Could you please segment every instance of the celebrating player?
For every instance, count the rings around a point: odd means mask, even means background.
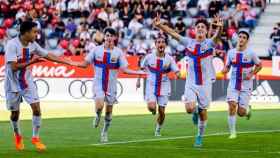
[[[70,65],[73,62],[66,60],[61,60],[57,57],[49,53],[38,45],[35,41],[38,33],[37,24],[33,22],[29,21],[24,21],[20,26],[20,35],[8,41],[5,50],[6,50],[5,57],[5,87],[6,101],[7,107],[11,112],[10,121],[11,119],[11,125],[13,128],[15,139],[15,146],[17,150],[23,150],[24,148],[23,137],[20,130],[19,120],[20,110],[20,104],[23,99],[31,106],[33,114],[32,121],[33,130],[32,139],[32,144],[34,144],[38,151],[42,151],[46,149],[46,147],[41,141],[39,135],[39,130],[41,127],[41,114],[39,98],[35,84],[34,85],[32,74],[28,67],[29,66],[35,63],[41,62],[43,58],[56,62]]]
[[[193,114],[193,120],[195,124],[198,124],[198,134],[196,138],[194,146],[197,147],[202,147],[202,139],[206,127],[207,119],[207,109],[210,103],[211,99],[212,84],[215,79],[215,71],[212,62],[213,54],[213,50],[215,45],[219,39],[221,30],[223,25],[223,22],[219,16],[215,16],[210,26],[209,32],[213,31],[214,26],[216,30],[212,38],[207,38],[208,30],[209,25],[207,21],[203,19],[198,19],[195,24],[195,40],[188,37],[183,37],[167,26],[161,23],[159,14],[154,21],[155,26],[162,30],[166,33],[170,35],[184,45],[186,49],[186,54],[188,66],[187,74],[186,78],[185,91],[183,97],[182,97],[185,103],[186,111]],[[198,103],[198,107],[196,107],[196,102]]]
[[[128,64],[124,54],[123,54],[122,50],[115,46],[115,42],[117,37],[117,33],[114,29],[110,28],[106,28],[104,31],[105,37],[105,41],[103,45],[97,47],[93,50],[85,57],[85,61],[76,64],[80,67],[86,68],[89,64],[93,64],[93,66],[95,73],[93,91],[95,101],[96,111],[96,116],[95,120],[94,125],[97,128],[99,124],[101,116],[102,111],[104,106],[104,101],[106,104],[105,117],[104,122],[105,120],[104,126],[101,133],[101,137],[100,142],[108,142],[108,129],[111,123],[113,106],[117,101],[116,95],[117,93],[117,75],[119,69],[128,74],[137,74],[141,75],[146,73],[142,71],[134,71],[127,68]]]
[[[165,117],[165,108],[167,104],[169,95],[171,90],[170,81],[167,75],[170,71],[175,72],[178,77],[181,75],[175,61],[172,57],[165,53],[165,50],[167,42],[167,37],[163,34],[159,35],[155,41],[156,49],[157,49],[156,53],[152,53],[145,56],[140,65],[141,69],[145,69],[148,71],[148,75],[146,84],[145,95],[145,99],[148,105],[148,110],[155,114],[156,114],[156,105],[158,105],[158,115],[156,127],[155,132],[155,136],[161,136],[160,131],[164,121]],[[140,86],[140,78],[138,78],[137,84],[137,88],[141,87]]]
[[[241,117],[246,116],[248,120],[251,115],[251,106],[249,106],[249,102],[253,86],[253,82],[252,77],[260,71],[262,67],[261,62],[256,53],[251,50],[248,46],[249,37],[249,33],[245,30],[241,30],[238,34],[238,40],[237,47],[228,51],[226,64],[221,73],[227,74],[232,66],[232,70],[227,92],[227,101],[229,105],[229,111],[228,122],[230,133],[229,139],[233,139],[236,138],[236,112]]]

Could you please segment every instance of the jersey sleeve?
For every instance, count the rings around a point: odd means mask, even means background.
[[[216,46],[215,41],[214,43],[213,39],[209,38],[208,40],[208,44],[210,48],[215,48]]]
[[[147,67],[147,56],[149,55],[146,55],[142,60],[140,63],[140,68],[143,69]]]
[[[171,57],[171,66],[170,64],[171,68],[171,71],[176,72],[180,71],[179,70],[179,69],[174,59]]]
[[[252,52],[252,59],[255,65],[259,65],[261,62],[261,61],[255,52]]]
[[[88,62],[89,64],[93,64],[94,62],[95,55],[96,51],[96,49],[91,50],[87,55],[86,54],[85,61]]]
[[[180,36],[179,41],[181,44],[185,46],[189,44],[191,39],[188,37],[186,37]]]
[[[124,53],[120,50],[120,55],[119,60],[120,68],[124,68],[128,67],[128,63]]]
[[[14,61],[17,61],[17,58],[16,47],[13,43],[9,42],[8,42],[5,48],[5,57],[6,63]]]
[[[231,63],[230,58],[231,51],[228,51],[227,55],[226,56],[225,66],[228,67],[230,67]]]
[[[35,53],[40,56],[44,57],[48,55],[48,51],[40,46],[37,42],[34,42],[33,44],[35,48]]]

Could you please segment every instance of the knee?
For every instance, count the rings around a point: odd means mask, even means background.
[[[239,109],[238,110],[238,114],[241,118],[242,117],[246,115],[246,110],[241,108]]]
[[[18,121],[19,117],[19,111],[13,111],[11,114],[10,119],[13,121]]]
[[[36,116],[41,116],[41,112],[39,108],[38,110],[37,108],[33,110],[33,115]]]
[[[187,113],[189,114],[193,113],[194,110],[190,109],[187,109]]]
[[[194,112],[195,108],[196,107],[189,105],[191,104],[186,104],[186,110],[188,114],[189,112],[189,114]]]
[[[164,109],[159,108],[159,116],[161,117],[165,117],[165,114]]]
[[[95,101],[95,105],[97,110],[102,110],[104,105],[104,99],[96,99]]]
[[[231,101],[229,103],[228,101],[229,107],[229,113],[231,114],[235,114],[236,112],[236,108],[237,106],[235,102]]]
[[[106,112],[105,114],[105,118],[103,118],[107,121],[111,121],[112,119],[112,113],[110,112]]]
[[[148,103],[148,110],[150,111],[154,111],[156,108],[156,103],[155,102],[152,102]]]

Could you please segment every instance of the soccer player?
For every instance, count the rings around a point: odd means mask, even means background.
[[[154,114],[156,114],[156,107],[158,104],[158,115],[156,127],[155,132],[155,136],[161,136],[160,131],[164,121],[165,117],[165,108],[168,102],[168,98],[170,95],[171,88],[170,81],[167,75],[171,71],[176,73],[177,77],[180,77],[180,73],[176,63],[174,59],[169,55],[165,53],[165,50],[167,42],[167,37],[163,34],[159,34],[155,41],[156,49],[156,53],[152,53],[145,56],[140,65],[141,69],[145,69],[148,73],[146,84],[145,95],[145,99],[147,102],[148,110]],[[137,88],[141,87],[140,86],[140,78],[138,78],[137,83]]]
[[[32,142],[38,151],[42,151],[46,149],[46,147],[41,141],[39,135],[39,131],[41,127],[41,115],[40,104],[38,95],[36,87],[33,81],[32,73],[28,67],[31,65],[42,61],[41,57],[42,58],[56,62],[70,65],[73,62],[66,60],[62,61],[57,57],[48,52],[42,48],[35,42],[38,32],[37,24],[33,22],[29,21],[24,21],[20,26],[20,32],[19,36],[12,39],[8,41],[5,50],[5,86],[4,84],[6,99],[6,103],[7,107],[11,112],[10,118],[12,127],[14,132],[15,141],[15,145],[16,149],[20,151],[24,149],[23,137],[20,130],[19,120],[20,110],[20,103],[24,100],[31,106],[33,114],[32,121],[33,130],[32,138]]]
[[[253,86],[253,82],[252,78],[260,71],[262,67],[261,62],[256,53],[249,48],[248,45],[249,37],[250,37],[248,32],[244,30],[240,30],[238,34],[238,42],[236,48],[229,50],[227,56],[226,64],[222,72],[224,74],[228,73],[231,67],[232,70],[227,91],[227,101],[229,105],[229,110],[228,123],[230,134],[229,138],[232,139],[236,138],[236,113],[241,117],[246,116],[250,120],[251,113],[249,103],[250,98]]]
[[[104,31],[105,36],[105,40],[103,45],[98,46],[88,54],[83,62],[77,63],[79,67],[85,68],[92,63],[95,73],[93,88],[93,91],[96,109],[96,117],[94,123],[94,127],[97,128],[99,124],[101,116],[102,111],[104,106],[104,101],[106,104],[104,126],[101,132],[101,136],[100,141],[103,142],[108,142],[108,129],[111,123],[113,106],[117,101],[116,94],[117,96],[117,80],[118,70],[122,70],[124,73],[131,74],[135,74],[142,75],[147,73],[140,71],[136,71],[128,69],[128,63],[124,54],[121,49],[115,46],[115,42],[117,38],[117,33],[114,29],[110,28],[106,28]]]
[[[198,19],[195,24],[195,40],[188,37],[184,37],[180,35],[172,29],[165,25],[160,22],[159,14],[154,21],[155,26],[170,35],[185,46],[186,50],[186,56],[188,65],[184,95],[182,97],[185,104],[186,111],[193,114],[193,118],[194,124],[198,124],[198,134],[195,140],[194,147],[202,147],[202,138],[204,134],[206,126],[207,120],[207,109],[210,103],[211,99],[212,84],[215,79],[215,71],[212,62],[213,54],[213,50],[215,45],[219,39],[221,31],[223,24],[223,22],[219,16],[215,16],[211,24],[209,30],[209,25],[207,21],[203,19]],[[212,32],[215,28],[216,30],[212,38],[207,38],[208,30]],[[195,104],[198,103],[198,106]]]

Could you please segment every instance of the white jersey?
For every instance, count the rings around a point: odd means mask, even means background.
[[[186,37],[180,37],[180,41],[185,47],[186,58],[188,66],[187,69],[186,84],[193,85],[200,85],[211,84],[216,78],[216,76],[214,68],[212,61],[213,57],[214,43],[211,39],[206,39],[202,42],[200,43],[193,39]]]
[[[21,43],[19,37],[17,37],[8,41],[6,46],[5,49],[5,90],[8,92],[18,92],[24,90],[28,88],[30,89],[34,89],[34,86],[33,77],[29,67],[27,67],[23,69],[18,70],[14,72],[11,67],[11,62],[26,63],[28,63],[31,59],[33,54],[35,54],[43,57],[47,56],[48,52],[44,49],[39,46],[36,42],[29,43],[28,47],[24,47]]]
[[[85,58],[85,59],[88,63],[93,64],[93,68],[95,73],[94,80],[94,86],[102,86],[101,90],[107,95],[115,95],[117,88],[117,81],[118,69],[120,68],[124,68],[128,66],[128,63],[121,49],[114,47],[113,50],[105,50],[103,45],[99,46],[98,46],[88,54]]]
[[[251,91],[253,87],[253,81],[252,79],[248,80],[244,80],[247,75],[253,71],[255,65],[257,65],[261,62],[256,53],[254,52],[250,49],[246,49],[246,50],[242,52],[236,50],[236,49],[232,49],[228,51],[226,65],[228,67],[232,67],[232,70],[228,88],[231,89],[235,89],[241,91],[247,91],[247,90]]]
[[[166,96],[170,95],[170,81],[167,75],[167,73],[172,72],[170,71],[176,72],[180,71],[179,70],[175,61],[171,56],[167,54],[166,53],[164,57],[158,57],[155,53],[151,53],[144,57],[144,58],[141,63],[141,68],[145,68],[148,72],[146,87],[146,89],[149,89],[149,94],[153,94],[156,96]]]

